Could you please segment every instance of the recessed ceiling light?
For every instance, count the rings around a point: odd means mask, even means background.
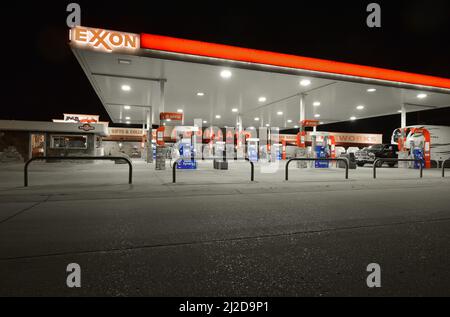
[[[319,122],[320,125],[323,125],[325,123],[323,122]]]
[[[266,124],[266,127],[270,127],[270,124]]]
[[[131,120],[131,118],[129,117],[124,118],[127,120]]]
[[[260,97],[259,100],[258,98],[259,102],[263,103],[261,102],[266,102],[267,100],[267,98],[265,97]]]
[[[129,125],[129,124],[132,122],[128,121],[125,123]]]
[[[315,118],[319,118],[322,116],[319,114],[315,114],[314,116]]]
[[[178,113],[182,113],[185,111],[182,109],[178,109],[177,111]]]
[[[288,123],[292,123],[293,121],[289,119],[290,120],[287,120]]]
[[[300,127],[297,125],[295,125],[294,128],[297,129]]]
[[[203,124],[207,124],[208,123],[205,119],[203,122]]]
[[[364,105],[360,105],[359,106],[358,105],[356,109],[358,110],[362,110],[366,108],[365,107]]]
[[[398,110],[398,113],[402,113],[402,110]]]
[[[232,77],[232,72],[229,70],[223,70],[222,72],[221,70],[220,76],[225,79],[228,79]]]
[[[300,85],[304,87],[308,86],[312,83],[310,82],[312,81],[305,79],[300,81]]]
[[[284,114],[282,113],[284,112],[281,111],[277,112],[278,117],[279,116],[282,116]]]
[[[221,119],[221,115],[216,115],[215,118],[217,119]]]
[[[131,91],[131,87],[128,85],[122,85],[121,87],[122,91],[128,92]]]
[[[314,102],[313,105],[313,106],[317,107],[321,105],[321,103],[317,101],[318,102]]]
[[[201,92],[199,92],[198,91],[197,96],[201,97],[205,96],[205,93]]]
[[[428,95],[423,93],[422,93],[418,95],[417,94],[417,98],[422,99],[427,98]]]
[[[366,90],[368,91],[366,92],[373,93],[371,92],[375,92],[378,90],[374,88],[370,88]]]
[[[132,108],[129,106],[124,106],[125,111],[126,110],[130,110]]]
[[[353,116],[351,117],[350,118],[351,121],[355,121],[357,118]]]
[[[260,118],[256,117],[253,119],[256,121],[260,121]]]
[[[234,108],[232,110],[233,113],[237,113],[239,110],[240,109]]]

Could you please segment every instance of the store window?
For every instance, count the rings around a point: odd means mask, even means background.
[[[54,149],[87,149],[87,136],[71,135],[52,135],[51,138],[51,148]]]

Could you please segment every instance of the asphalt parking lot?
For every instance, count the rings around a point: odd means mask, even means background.
[[[109,163],[69,165],[37,163],[30,168],[30,187],[23,188],[23,165],[0,166],[0,296],[29,295],[185,296],[343,296],[358,295],[381,296],[399,295],[412,296],[450,295],[450,178],[442,179],[439,170],[426,170],[421,180],[417,170],[381,168],[375,181],[370,167],[350,171],[350,178],[345,181],[343,169],[319,170],[299,170],[293,165],[289,182],[285,182],[283,165],[275,174],[264,174],[256,167],[255,182],[250,182],[250,166],[245,162],[232,164],[229,171],[214,171],[210,162],[201,162],[199,171],[179,171],[176,184],[172,184],[171,170],[157,171],[141,162],[134,162],[134,185],[127,185],[127,166]],[[66,266],[70,263],[80,264],[82,272],[82,288],[70,290],[66,285]],[[366,286],[367,267],[371,263],[378,263],[382,269],[382,288],[370,289]]]

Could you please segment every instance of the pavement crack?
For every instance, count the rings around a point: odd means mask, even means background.
[[[421,224],[437,223],[450,222],[450,217],[446,218],[438,218],[434,219],[386,223],[382,224],[377,224],[339,227],[323,229],[276,233],[272,234],[239,237],[220,239],[215,239],[200,241],[193,241],[173,243],[148,245],[123,248],[115,248],[104,250],[93,250],[73,252],[64,252],[48,254],[44,254],[31,256],[21,256],[6,258],[0,258],[0,262],[5,262],[17,260],[25,260],[55,257],[93,254],[100,253],[112,253],[164,248],[169,248],[199,245],[208,245],[216,243],[237,242],[253,240],[258,240],[283,237],[290,237],[300,235],[308,235],[338,232],[353,230],[368,229]]]
[[[40,205],[41,204],[48,202],[50,198],[53,195],[48,195],[44,200],[37,202],[30,206],[21,210],[14,214],[0,221],[0,225],[2,225],[12,219]]]

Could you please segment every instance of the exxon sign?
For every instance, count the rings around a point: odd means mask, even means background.
[[[90,28],[82,27],[76,27],[71,29],[70,34],[70,40],[75,43],[82,45],[86,45],[96,49],[104,50],[110,52],[119,49],[126,49],[135,50],[140,48],[140,38],[138,34],[127,33],[112,31],[101,29]]]

